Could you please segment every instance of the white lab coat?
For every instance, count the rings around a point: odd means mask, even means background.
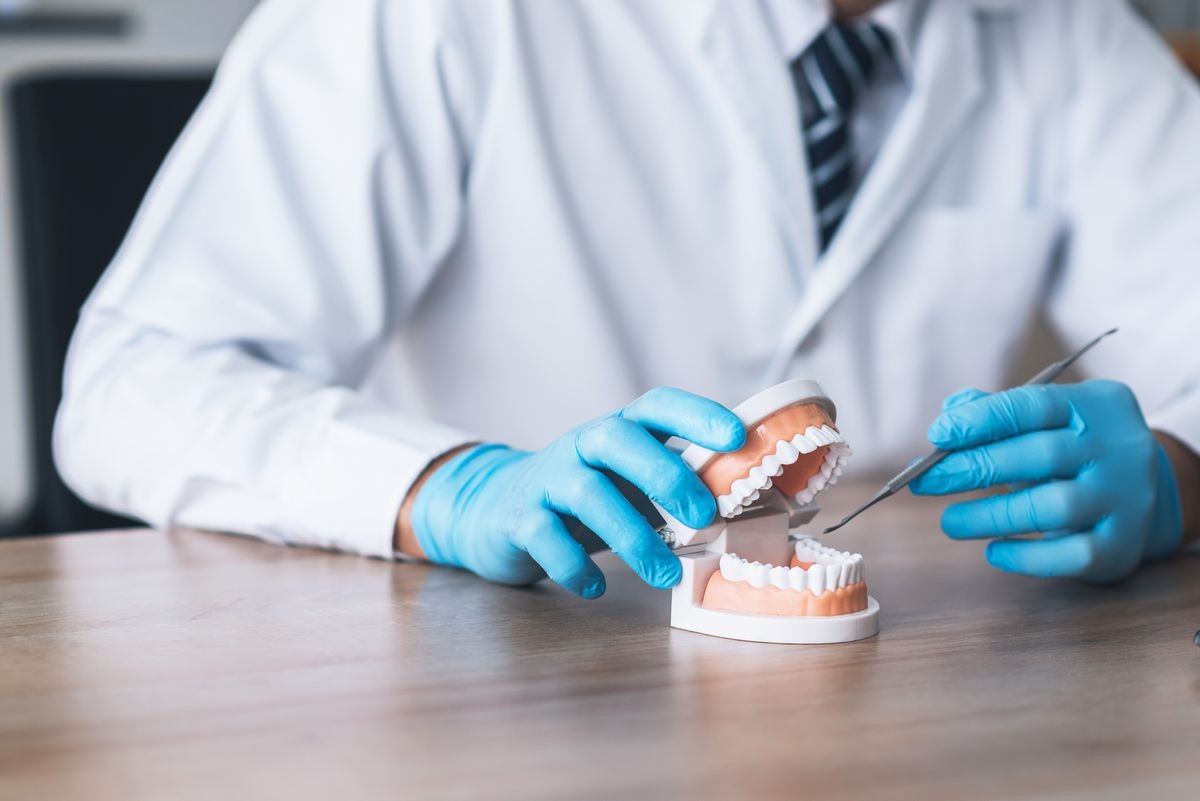
[[[916,16],[910,93],[832,248],[818,259],[794,90],[761,6],[749,0],[440,1],[270,0],[258,11],[224,61],[214,90],[164,167],[122,251],[87,306],[71,349],[55,444],[59,469],[81,496],[161,525],[185,524],[390,557],[394,516],[411,482],[434,456],[464,441],[497,440],[531,448],[658,385],[677,385],[731,404],[786,375],[816,378],[834,399],[859,468],[898,464],[923,450],[923,433],[945,395],[965,385],[997,388],[1039,307],[1073,346],[1116,324],[1123,330],[1086,360],[1087,371],[1130,383],[1153,424],[1200,449],[1200,291],[1200,94],[1156,38],[1117,0],[934,0]]]

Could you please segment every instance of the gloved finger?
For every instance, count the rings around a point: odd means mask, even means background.
[[[680,521],[694,528],[701,528],[711,523],[716,513],[716,504],[712,494],[678,455],[674,454],[637,423],[611,416],[581,430],[576,439],[576,450],[581,459],[590,466],[610,470],[634,485],[640,491],[661,505]]]
[[[1032,539],[1001,539],[989,543],[984,556],[989,564],[1003,571],[1043,578],[1058,577],[1077,577],[1085,575],[1092,569],[1095,558],[1094,534],[1087,531],[1054,538]]]
[[[989,395],[962,404],[944,412],[933,422],[928,431],[928,439],[937,447],[949,450],[957,450],[986,444],[1034,431],[1067,427],[1072,419],[1072,407],[1061,387],[1051,386],[1027,386]]]
[[[943,402],[941,410],[945,411],[963,404],[976,400],[989,394],[976,388],[966,388],[947,396]]]
[[[636,423],[649,430],[681,438],[718,452],[728,452],[740,448],[745,442],[745,427],[741,420],[731,411],[715,401],[676,388],[660,387],[649,391],[619,411],[618,416]]]
[[[513,542],[528,553],[552,581],[585,598],[596,598],[603,595],[606,586],[603,573],[588,555],[583,547],[570,534],[561,518],[549,510],[538,509],[523,518],[513,535]]]
[[[1104,516],[1103,503],[1080,482],[1072,480],[1052,482],[1005,494],[953,504],[944,511],[941,522],[943,531],[953,539],[977,539],[1056,530],[1090,528]]]
[[[597,535],[648,584],[657,588],[665,589],[676,585],[682,576],[682,568],[678,559],[662,541],[646,521],[623,496],[610,480],[597,471],[582,465],[546,487],[546,496],[550,509],[575,517]]]
[[[911,486],[914,493],[921,495],[941,495],[1018,482],[1038,482],[1050,479],[1066,479],[1075,477],[1090,458],[1072,429],[1054,429],[1022,435],[987,445],[953,452],[928,472],[914,481]]]

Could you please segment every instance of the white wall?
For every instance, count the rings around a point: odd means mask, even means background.
[[[210,53],[227,42],[251,8],[256,4],[256,0],[32,0],[31,5],[36,9],[77,11],[82,10],[110,11],[116,9],[128,9],[135,12],[139,21],[138,39],[141,46],[159,50],[183,51],[190,50],[201,53]]]
[[[25,514],[33,496],[28,390],[26,376],[24,328],[20,272],[17,268],[17,210],[14,203],[13,172],[8,161],[11,151],[4,98],[10,80],[26,72],[58,67],[77,68],[146,65],[186,68],[212,65],[257,0],[26,0],[26,4],[39,10],[126,9],[134,15],[135,24],[127,40],[0,37],[0,528]],[[21,0],[0,0],[0,9],[19,4]]]

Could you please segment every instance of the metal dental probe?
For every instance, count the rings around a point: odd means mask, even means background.
[[[953,451],[935,449],[925,457],[911,465],[887,482],[874,496],[835,525],[824,529],[823,534],[828,534],[840,528],[869,508],[900,491],[911,482],[927,472],[939,463]],[[1083,355],[1103,339],[1116,332],[1118,328],[1113,328],[1097,337],[1072,355],[1060,361],[1052,363],[1025,382],[1024,386],[1051,384]]]

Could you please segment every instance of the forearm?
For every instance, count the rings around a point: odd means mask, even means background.
[[[1155,436],[1164,449],[1173,467],[1179,495],[1182,517],[1182,532],[1181,549],[1200,539],[1200,457],[1187,446],[1168,434],[1156,431]]]
[[[394,556],[392,529],[405,489],[433,457],[469,439],[466,435],[428,422],[400,417],[390,407],[367,398],[347,387],[328,385],[315,378],[254,357],[236,346],[196,345],[113,312],[87,311],[71,345],[63,404],[55,426],[56,462],[68,485],[88,501],[165,527],[177,525],[247,534],[272,541],[331,548],[386,558]]]

